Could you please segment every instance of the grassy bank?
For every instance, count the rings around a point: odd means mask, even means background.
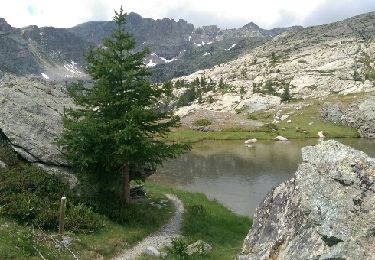
[[[291,114],[287,119],[275,124],[273,123],[273,116],[277,112],[273,110],[265,111],[260,111],[244,115],[250,119],[262,122],[264,125],[255,130],[245,131],[240,128],[236,129],[235,128],[225,129],[221,131],[212,131],[204,132],[183,128],[177,129],[168,136],[169,140],[177,142],[197,142],[205,140],[243,140],[252,138],[256,138],[260,140],[270,140],[275,138],[276,136],[281,135],[289,139],[318,138],[317,132],[322,131],[327,138],[355,138],[360,137],[356,129],[338,124],[322,121],[320,117],[320,112],[323,102],[339,102],[344,107],[358,97],[354,95],[348,95],[346,96],[333,96],[329,97],[324,100],[307,100],[304,102],[308,105],[298,110],[291,108],[293,103],[289,103],[282,108],[282,114]]]
[[[210,244],[213,248],[211,252],[205,256],[200,257],[203,259],[210,259],[214,260],[221,259],[232,259],[241,252],[242,244],[245,237],[252,223],[251,219],[247,217],[238,216],[217,202],[208,199],[204,194],[187,192],[168,187],[164,187],[151,183],[147,183],[147,189],[153,192],[160,193],[171,193],[175,194],[181,199],[185,206],[184,219],[182,230],[184,236],[189,244],[198,240],[202,240]],[[156,259],[148,256],[144,256],[140,259]],[[176,256],[170,256],[166,259],[176,259]]]

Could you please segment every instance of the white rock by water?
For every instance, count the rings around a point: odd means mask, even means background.
[[[249,139],[244,142],[244,144],[250,144],[258,142],[257,141],[257,139],[255,138],[251,138],[253,139]]]
[[[288,141],[288,139],[282,136],[278,136],[274,138],[275,140],[280,141]]]

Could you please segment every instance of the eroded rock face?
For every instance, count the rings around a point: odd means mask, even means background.
[[[280,185],[272,190],[258,208],[254,220],[253,226],[244,242],[242,254],[236,259],[373,259],[375,252],[375,159],[369,157],[364,153],[330,140],[315,146],[306,147],[302,149],[303,162],[295,174],[295,178]]]
[[[72,106],[72,101],[67,95],[63,87],[49,83],[40,79],[33,78],[13,77],[7,77],[0,82],[0,129],[3,134],[8,140],[13,149],[30,162],[43,164],[53,166],[66,166],[67,164],[55,143],[56,138],[59,136],[62,130],[62,115],[64,108]]]
[[[348,108],[344,111],[342,111],[339,104],[335,103],[324,103],[321,112],[321,118],[324,120],[343,124],[357,129],[361,137],[368,138],[375,138],[375,95],[369,95],[364,98],[357,100],[350,104]]]
[[[352,103],[346,111],[341,120],[348,125],[357,128],[361,137],[370,138],[375,138],[375,96],[370,96],[366,98]]]

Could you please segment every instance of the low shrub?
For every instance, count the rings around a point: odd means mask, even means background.
[[[101,217],[93,212],[83,204],[79,204],[77,198],[66,183],[65,183],[57,176],[48,173],[38,168],[26,164],[16,167],[10,167],[0,170],[0,214],[13,219],[22,224],[31,225],[50,230],[57,230],[58,223],[60,198],[65,195],[68,199],[66,214],[66,230],[77,232],[81,232],[94,231],[102,227]]]
[[[188,253],[187,255],[188,244],[186,240],[185,239],[177,238],[173,238],[171,242],[171,246],[168,250],[169,254],[173,255],[175,259],[179,259],[177,260],[184,259],[188,259],[189,257]]]
[[[212,121],[210,119],[204,118],[200,118],[202,119],[198,119],[193,122],[194,125],[197,126],[207,126],[212,124]]]
[[[20,162],[19,161],[17,155],[2,141],[1,140],[1,135],[0,138],[0,160],[4,162],[7,166],[11,166],[15,165]]]

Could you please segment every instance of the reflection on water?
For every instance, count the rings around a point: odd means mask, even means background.
[[[298,164],[301,160],[301,148],[308,145],[313,145],[317,143],[317,139],[308,139],[306,140],[295,140],[287,142],[259,141],[250,148],[244,146],[242,141],[208,141],[195,144],[191,152],[182,156],[177,159],[166,162],[152,178],[156,182],[173,186],[177,186],[190,191],[203,192],[210,198],[214,198],[235,212],[242,215],[253,215],[257,206],[271,188],[292,177],[298,166]],[[340,139],[339,141],[352,147],[363,151],[373,157],[375,156],[375,140],[353,139]]]

